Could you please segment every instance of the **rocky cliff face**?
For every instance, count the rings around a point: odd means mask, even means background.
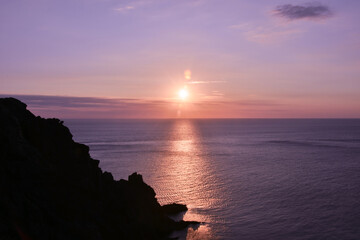
[[[35,240],[48,239],[71,240],[88,239],[161,239],[173,230],[187,227],[187,222],[175,222],[166,216],[165,211],[156,200],[154,190],[143,182],[141,175],[134,173],[126,180],[115,181],[110,173],[104,172],[98,167],[99,161],[91,158],[89,154],[89,148],[85,145],[74,142],[70,130],[57,119],[45,119],[35,116],[27,110],[25,104],[13,98],[0,99],[0,239],[30,239]]]

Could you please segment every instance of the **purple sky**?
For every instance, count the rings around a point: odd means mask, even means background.
[[[254,1],[228,0],[201,0],[185,1],[163,0],[132,1],[98,0],[34,0],[30,1],[2,0],[0,6],[0,96],[14,96],[24,101],[38,114],[63,118],[100,117],[106,118],[139,117],[293,117],[360,117],[360,13],[360,0],[326,0],[314,2],[289,0],[285,1],[260,0]],[[185,85],[189,88],[190,98],[185,102],[180,103],[176,92]],[[190,81],[185,80],[183,72],[188,69],[193,73]]]

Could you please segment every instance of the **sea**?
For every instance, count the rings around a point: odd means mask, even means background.
[[[202,223],[171,235],[180,239],[226,239],[259,240],[266,239],[283,240],[327,239],[355,240],[360,239],[360,119],[176,119],[148,120],[127,119],[119,120],[75,120],[67,119],[64,124],[70,128],[75,141],[88,145],[93,158],[100,160],[100,167],[105,171],[111,172],[115,179],[125,179],[134,172],[142,174],[145,182],[154,188],[158,201],[163,204],[176,202],[186,204],[190,210],[174,218],[201,222]]]

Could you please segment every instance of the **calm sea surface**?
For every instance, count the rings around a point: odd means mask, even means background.
[[[177,233],[181,238],[194,239],[275,239],[279,240],[300,239],[360,239],[360,120],[259,120],[255,119],[233,120],[178,120],[65,120],[65,125],[69,127],[76,141],[89,145],[91,156],[100,160],[101,169],[112,173],[116,179],[125,178],[135,171],[142,174],[146,183],[153,187],[161,204],[176,202],[188,204],[189,209],[183,219],[204,222],[197,228]]]

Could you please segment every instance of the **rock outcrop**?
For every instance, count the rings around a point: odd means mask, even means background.
[[[90,158],[88,146],[73,141],[72,136],[68,128],[58,119],[45,119],[35,116],[27,110],[25,104],[13,98],[0,99],[0,239],[24,239],[39,240],[46,239],[59,240],[84,239],[88,240],[127,239],[163,239],[172,231],[186,227],[189,223],[184,221],[176,222],[169,218],[165,213],[185,210],[187,208],[176,206],[162,208],[155,197],[155,192],[150,186],[144,183],[141,175],[134,173],[126,180],[115,181],[111,173],[104,172],[98,167],[99,161]]]
[[[179,213],[184,212],[188,210],[187,206],[183,204],[173,203],[171,204],[169,204],[162,206],[163,211],[168,215],[175,215]]]

